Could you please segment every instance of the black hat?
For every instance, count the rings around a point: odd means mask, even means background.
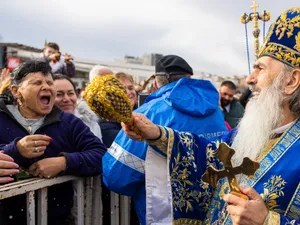
[[[186,74],[193,75],[193,70],[187,62],[182,58],[178,56],[174,55],[168,55],[164,56],[158,60],[155,67],[155,71],[156,75],[182,75]]]

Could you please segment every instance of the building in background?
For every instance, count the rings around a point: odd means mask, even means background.
[[[76,77],[72,79],[79,89],[80,88],[84,87],[88,81],[89,77],[89,72],[93,66],[97,64],[111,68],[113,72],[117,72],[121,71],[133,75],[135,82],[139,82],[142,81],[149,76],[154,73],[155,69],[154,66],[135,63],[132,61],[124,62],[126,61],[114,62],[110,62],[91,60],[82,59],[74,57],[73,63],[75,64],[76,70]],[[0,43],[0,69],[9,67],[12,71],[16,67],[21,63],[31,59],[35,59],[40,57],[43,49],[36,48],[16,43]]]
[[[73,62],[76,68],[76,77],[71,79],[74,81],[78,88],[84,87],[88,81],[89,72],[93,66],[97,64],[111,68],[112,72],[117,72],[121,71],[133,75],[135,82],[138,83],[142,81],[149,76],[155,72],[155,66],[156,62],[159,58],[163,56],[162,54],[153,53],[151,54],[145,54],[141,57],[129,56],[125,56],[123,60],[107,61],[103,61],[82,59],[75,57]],[[36,48],[20,44],[14,43],[0,43],[0,68],[8,67],[12,70],[20,63],[25,61],[31,59],[39,58],[41,53],[43,49]],[[245,77],[237,76],[223,77],[209,73],[197,70],[194,70],[194,79],[202,79],[211,81],[215,85],[217,89],[224,80],[229,80],[233,81],[241,92],[245,89]]]
[[[142,65],[155,66],[156,62],[164,55],[162,54],[153,53],[149,54],[145,54],[141,57],[140,57],[125,55],[123,59],[121,60],[115,60],[115,61],[120,63],[137,64]]]
[[[42,49],[40,49],[20,44],[14,43],[0,43],[0,68],[4,68],[4,67],[8,68],[12,70],[18,66],[21,62],[25,62],[29,59],[41,57],[40,56],[41,51],[42,53]]]

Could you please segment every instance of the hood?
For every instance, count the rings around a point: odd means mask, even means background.
[[[155,92],[148,97],[145,102],[148,102],[154,99],[161,97],[171,106],[177,110],[189,115],[199,117],[211,115],[213,113],[214,113],[218,106],[219,97],[219,93],[210,81],[203,80],[199,80],[188,78],[183,78],[176,82],[173,82],[160,88]]]
[[[74,113],[75,115],[76,116],[82,120],[87,123],[96,122],[98,121],[98,116],[91,110],[86,102],[86,101],[83,100],[78,103],[77,108],[76,108]]]

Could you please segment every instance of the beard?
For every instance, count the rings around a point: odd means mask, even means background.
[[[242,164],[243,158],[247,157],[254,161],[256,161],[274,134],[273,130],[279,127],[283,120],[283,107],[282,109],[283,95],[280,86],[283,74],[279,74],[272,84],[267,87],[263,88],[257,98],[252,98],[247,105],[245,113],[238,126],[236,135],[233,140],[233,143],[231,147],[236,151],[232,159],[234,165],[236,166]]]

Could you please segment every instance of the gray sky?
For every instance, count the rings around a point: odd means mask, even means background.
[[[44,1],[38,0],[0,0],[0,22],[2,42],[15,42],[35,47],[42,48],[45,40],[57,42],[60,46],[62,53],[67,52],[76,57],[90,59],[110,61],[123,58],[124,55],[140,56],[147,53],[177,54],[185,58],[191,65],[195,69],[223,76],[232,75],[247,75],[248,68],[247,63],[244,25],[240,23],[240,16],[245,12],[251,12],[252,0],[107,0],[48,0]],[[299,0],[258,0],[260,14],[265,9],[271,12],[272,22],[286,9],[299,6]],[[252,56],[253,40],[251,36],[249,42]],[[252,36],[252,22],[248,27],[248,33]],[[269,27],[270,21],[265,25]]]

